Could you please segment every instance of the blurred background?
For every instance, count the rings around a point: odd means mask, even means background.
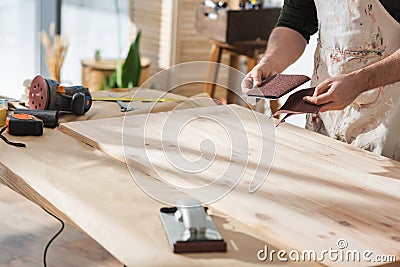
[[[24,93],[23,80],[31,79],[37,74],[48,75],[45,59],[45,52],[39,37],[41,31],[49,32],[51,22],[55,23],[55,33],[60,34],[68,39],[69,45],[61,71],[61,82],[69,84],[82,84],[82,60],[94,60],[96,51],[102,59],[111,59],[124,58],[139,29],[143,33],[140,42],[141,56],[146,58],[149,62],[148,76],[160,70],[179,63],[202,60],[209,60],[211,46],[209,38],[196,34],[194,26],[196,5],[205,1],[195,0],[156,0],[152,1],[144,0],[1,0],[0,5],[0,59],[0,79],[1,83],[0,94],[19,99]],[[313,54],[316,44],[316,37],[313,36],[304,54],[300,60],[287,69],[285,73],[312,75],[313,65]],[[303,127],[304,121],[304,116],[294,116],[287,121]],[[199,87],[190,92],[186,90],[183,94],[190,95],[202,91]],[[241,59],[239,69],[246,73],[245,60]],[[282,5],[282,0],[274,0],[273,6]],[[228,59],[223,54],[222,63],[228,64]]]
[[[44,31],[49,32],[50,22],[57,22],[57,16],[61,16],[60,32],[69,38],[69,46],[61,72],[62,82],[81,83],[81,60],[85,58],[93,58],[96,50],[100,51],[103,58],[117,58],[119,54],[119,41],[128,48],[129,30],[131,26],[129,15],[129,0],[118,0],[121,13],[119,18],[115,10],[115,1],[110,0],[3,0],[0,3],[0,36],[0,56],[2,60],[0,65],[1,83],[0,94],[18,98],[23,94],[22,84],[25,79],[32,78],[39,73],[47,73],[44,57],[44,53],[39,38],[39,32]],[[121,37],[118,36],[118,23],[121,27]],[[62,1],[61,10],[57,10],[58,6]]]

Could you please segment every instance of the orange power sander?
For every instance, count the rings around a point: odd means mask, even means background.
[[[71,87],[62,86],[56,81],[50,79],[46,79],[39,75],[32,80],[29,91],[29,109],[46,110],[53,110],[70,112],[77,115],[82,115],[88,111],[92,104],[92,98],[88,88],[81,86],[69,86]]]

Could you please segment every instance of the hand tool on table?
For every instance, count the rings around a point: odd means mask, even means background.
[[[132,111],[138,109],[133,107],[129,104],[131,103],[126,103],[120,100],[116,100],[116,101],[119,105],[120,107],[120,111],[123,112],[127,112]],[[109,94],[110,97],[116,98],[117,97],[113,94]]]
[[[226,252],[226,242],[223,240],[205,207],[203,207],[199,201],[195,199],[182,199],[177,202],[177,207],[165,208],[160,208],[160,217],[169,242],[174,253],[210,252]]]
[[[27,135],[39,136],[43,134],[43,121],[40,119],[34,116],[27,114],[13,114],[9,116],[8,115],[6,122],[6,124],[7,132],[12,135],[19,136],[29,136]]]
[[[26,145],[22,143],[18,143],[9,141],[3,134],[6,130],[10,135],[21,136],[26,136],[30,135],[37,136],[41,136],[43,133],[43,121],[37,117],[27,114],[13,114],[8,116],[6,120],[6,126],[0,130],[0,138],[5,142],[10,145],[18,147],[26,147]]]
[[[119,104],[121,112],[127,112],[132,111],[138,109],[136,108],[135,108],[129,105],[131,104],[127,103],[124,103],[126,102],[120,101],[118,99],[117,103]]]
[[[43,127],[48,127],[53,128],[58,125],[58,111],[48,110],[15,109],[13,114],[6,118],[6,126],[1,130],[0,134],[0,138],[8,144],[19,147],[25,147],[25,144],[21,143],[17,143],[11,142],[5,137],[1,134],[6,130],[10,135],[21,136],[33,135],[34,136],[39,136],[43,134]]]
[[[127,97],[93,97],[92,100],[95,101],[118,101],[129,102],[133,101],[150,102],[172,102],[179,101],[179,99],[167,98],[155,98],[137,97],[131,97],[133,98]]]
[[[14,114],[26,114],[34,116],[42,120],[44,124],[44,127],[53,128],[58,127],[59,113],[57,110],[45,110],[25,109],[19,108],[15,110],[14,109]]]
[[[66,111],[78,115],[82,115],[88,111],[92,104],[92,98],[88,88],[81,86],[62,86],[56,81],[50,79],[46,79],[39,75],[32,80],[29,90],[29,109],[48,110]]]

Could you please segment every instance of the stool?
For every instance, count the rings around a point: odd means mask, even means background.
[[[267,44],[267,40],[247,41],[243,41],[230,44],[229,43],[221,42],[212,39],[210,41],[212,45],[210,55],[209,61],[217,63],[221,63],[221,57],[224,52],[228,52],[230,56],[229,59],[229,66],[239,70],[239,56],[246,56],[247,68],[247,72],[251,71],[257,63],[258,59],[258,56],[264,52]],[[218,67],[213,69],[210,74],[212,78],[213,83],[206,84],[205,88],[205,92],[209,94],[211,97],[215,97],[216,86],[215,82],[217,79],[218,71]],[[236,103],[236,96],[234,92],[227,90],[226,100],[228,104]],[[277,100],[271,100],[270,103],[271,112],[273,113],[279,109],[279,104]]]

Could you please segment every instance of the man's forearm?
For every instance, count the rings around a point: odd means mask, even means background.
[[[265,53],[261,61],[269,65],[274,72],[279,73],[283,72],[286,68],[295,62],[303,53],[307,43],[303,36],[296,31],[289,28],[283,27],[276,27],[272,32],[269,38],[268,45]]]
[[[395,83],[400,81],[400,49],[394,53],[386,58],[354,72],[349,74],[361,85],[360,92],[366,91],[383,86]]]
[[[269,38],[267,48],[261,60],[244,78],[241,85],[244,92],[255,86],[261,86],[262,80],[263,79],[282,72],[299,58],[303,52],[307,43],[304,37],[297,32],[289,28],[283,27],[277,27],[272,32]]]

